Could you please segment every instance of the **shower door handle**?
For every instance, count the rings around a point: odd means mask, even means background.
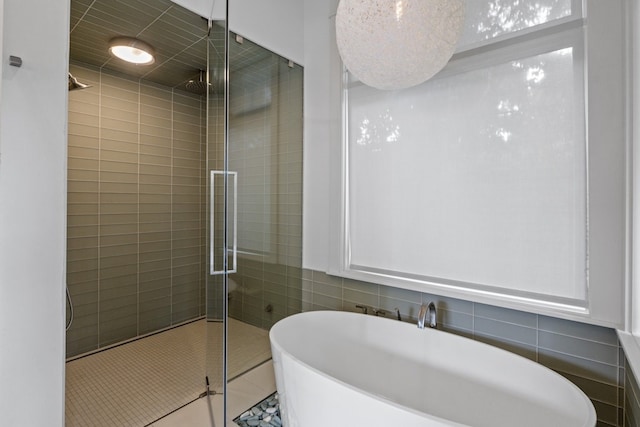
[[[238,207],[238,172],[228,172],[228,176],[229,175],[233,177],[233,235],[232,258],[232,267],[226,271],[229,273],[237,273],[237,263],[238,243],[237,236],[238,214],[237,205]],[[225,255],[228,255],[228,250],[229,249],[225,248]]]
[[[210,275],[216,275],[228,273],[237,273],[237,254],[238,250],[237,237],[237,207],[238,185],[237,172],[230,172],[212,170],[210,173],[210,204],[209,208],[210,212],[210,243],[209,247],[210,251]],[[226,258],[222,269],[216,271],[215,262],[215,177],[219,175],[226,179],[224,181],[226,187],[228,176],[233,178],[233,243],[231,251],[232,258],[231,269],[225,268],[230,250],[223,241],[223,256]]]

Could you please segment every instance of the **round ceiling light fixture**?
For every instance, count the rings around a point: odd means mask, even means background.
[[[401,89],[417,85],[429,79],[444,67],[454,53],[464,23],[464,0],[340,0],[336,17],[336,35],[339,52],[345,66],[354,76],[367,85],[380,89],[390,90]]]
[[[111,39],[109,43],[109,50],[111,54],[121,59],[134,64],[141,65],[148,65],[155,62],[155,52],[152,46],[145,42],[136,38],[123,36]]]

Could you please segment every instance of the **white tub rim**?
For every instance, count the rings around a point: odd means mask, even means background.
[[[446,423],[454,427],[470,427],[466,425],[447,418],[437,416],[402,404],[388,398],[363,389],[331,375],[310,365],[288,351],[273,337],[277,333],[276,326],[282,322],[290,323],[296,317],[322,316],[326,315],[350,317],[367,316],[372,321],[398,321],[393,319],[346,311],[330,310],[316,310],[297,313],[280,320],[274,324],[269,332],[269,337],[272,345],[282,354],[314,373],[328,380],[341,385],[353,391],[367,396],[373,399],[424,418]],[[456,341],[471,341],[476,345],[513,357],[520,358],[520,362],[532,366],[536,369],[544,368],[549,375],[566,384],[578,394],[590,414],[586,417],[584,427],[591,427],[597,425],[597,413],[589,397],[574,383],[554,370],[528,358],[493,345],[480,341],[438,329],[426,328],[423,332],[427,333],[446,334],[448,339]],[[410,322],[400,322],[410,327]]]

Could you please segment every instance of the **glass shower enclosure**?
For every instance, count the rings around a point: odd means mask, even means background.
[[[70,295],[69,316],[73,318],[67,333],[67,425],[124,425],[126,416],[145,425],[201,397],[222,394],[228,407],[227,383],[271,359],[268,330],[277,321],[302,309],[302,67],[260,46],[260,40],[248,40],[228,26],[227,10],[234,7],[234,0],[211,0],[212,13],[205,18],[169,0],[93,1],[71,0],[70,72],[89,87],[69,93],[67,281]],[[110,57],[105,46],[110,37],[132,33],[154,46],[158,54],[155,65],[146,68],[117,62]],[[239,414],[226,414],[226,420]]]
[[[209,227],[207,234],[208,251],[207,270],[207,366],[209,381],[213,391],[225,393],[225,408],[229,407],[227,384],[253,368],[271,359],[268,331],[275,322],[302,309],[302,108],[303,68],[228,29],[223,21],[211,21],[208,50],[210,89],[207,102],[207,180],[208,196],[207,203]],[[233,7],[233,0],[229,0],[226,7]]]

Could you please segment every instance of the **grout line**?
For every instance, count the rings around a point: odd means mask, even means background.
[[[620,378],[620,369],[618,369],[618,383],[616,389],[616,407],[618,408],[618,412],[622,409],[622,418],[624,423],[624,419],[626,410],[626,400],[624,394],[626,391],[626,378]],[[622,396],[622,407],[619,406],[621,399]],[[624,391],[621,397],[621,389]],[[626,376],[626,370],[622,370],[625,372]],[[618,415],[620,414],[615,414]]]
[[[206,293],[206,277],[202,274],[207,265],[201,262],[205,258],[206,239],[206,232],[207,228],[203,216],[202,208],[207,201],[202,199],[204,193],[202,188],[203,178],[203,158],[206,169],[206,153],[203,152],[203,143],[206,148],[206,138],[203,142],[203,135],[206,131],[206,123],[203,133],[203,110],[205,115],[208,114],[206,101],[207,97],[205,97],[205,101],[200,100],[199,129],[200,127],[199,162],[199,171],[198,184],[199,203],[198,207],[199,211],[199,226],[201,230],[199,234],[199,242],[198,261],[203,264],[199,270],[198,285],[198,314],[203,315],[203,304],[206,304],[206,300],[203,302],[203,291],[202,287],[204,283]],[[205,313],[206,315],[206,305],[204,305]]]
[[[529,343],[509,338],[492,333],[485,332],[480,330],[477,334],[474,329],[474,340],[479,337],[482,338],[494,338],[501,342],[512,343],[516,345],[522,345],[533,348],[536,348],[534,344]],[[569,355],[572,356],[574,355]]]
[[[135,38],[138,38],[148,29],[154,24],[157,22],[166,14],[173,8],[173,5],[169,5],[165,10],[150,23],[144,28],[140,31],[138,33]]]
[[[616,368],[617,371],[619,367],[616,361],[616,364],[612,364],[592,359],[582,356],[568,353],[544,347],[541,348],[541,349],[549,352],[558,354],[572,357],[578,359],[587,361],[598,364]],[[618,373],[616,371],[616,378],[618,377]]]
[[[472,324],[472,336],[474,340],[476,337],[476,327],[475,322],[476,318],[475,311],[475,306],[476,306],[475,302],[472,302],[471,308]]]
[[[562,336],[572,338],[579,340],[595,343],[609,346],[614,347],[620,347],[620,345],[618,344],[613,344],[601,341],[591,339],[566,333],[562,333],[557,331],[553,331],[548,329],[539,329],[540,331],[553,334]],[[588,325],[594,327],[603,328],[603,327],[596,325]]]
[[[536,362],[539,362],[540,349],[539,342],[540,337],[539,320],[539,315],[536,315],[536,341],[535,358]]]
[[[524,325],[525,324],[511,322],[484,316],[480,315],[474,315],[474,318],[483,319],[504,324],[521,327],[523,328],[532,329],[538,331],[537,322],[536,320],[536,326]]]
[[[97,0],[93,0],[92,2],[87,8],[83,14],[70,31],[70,34],[74,31],[77,26],[82,22]]]
[[[140,237],[141,233],[140,228],[141,217],[140,208],[140,175],[141,153],[140,147],[141,119],[141,87],[140,80],[138,80],[138,115],[137,119],[138,129],[137,145],[138,149],[137,158],[137,231],[136,235],[137,245],[137,264],[136,285],[137,307],[136,313],[137,319],[136,326],[137,324],[136,335],[140,336],[141,326],[140,285]]]
[[[171,140],[170,151],[171,149],[170,158],[171,162],[170,169],[170,216],[171,220],[170,229],[170,233],[171,237],[170,242],[170,276],[169,280],[170,288],[170,325],[174,324],[174,315],[173,311],[174,307],[173,303],[174,293],[173,260],[174,225],[174,206],[173,204],[174,196],[174,131],[175,108],[174,101],[174,89],[171,89]]]
[[[101,327],[100,323],[101,289],[101,227],[102,220],[101,215],[101,188],[102,184],[101,179],[101,163],[102,141],[102,73],[102,69],[100,69],[98,79],[99,80],[98,101],[99,114],[98,121],[98,162],[97,166],[98,170],[97,183],[97,223],[98,232],[97,239],[97,275],[96,279],[97,285],[97,307],[98,307],[96,315],[97,327],[97,331],[96,335],[97,339],[97,348],[101,348]]]

